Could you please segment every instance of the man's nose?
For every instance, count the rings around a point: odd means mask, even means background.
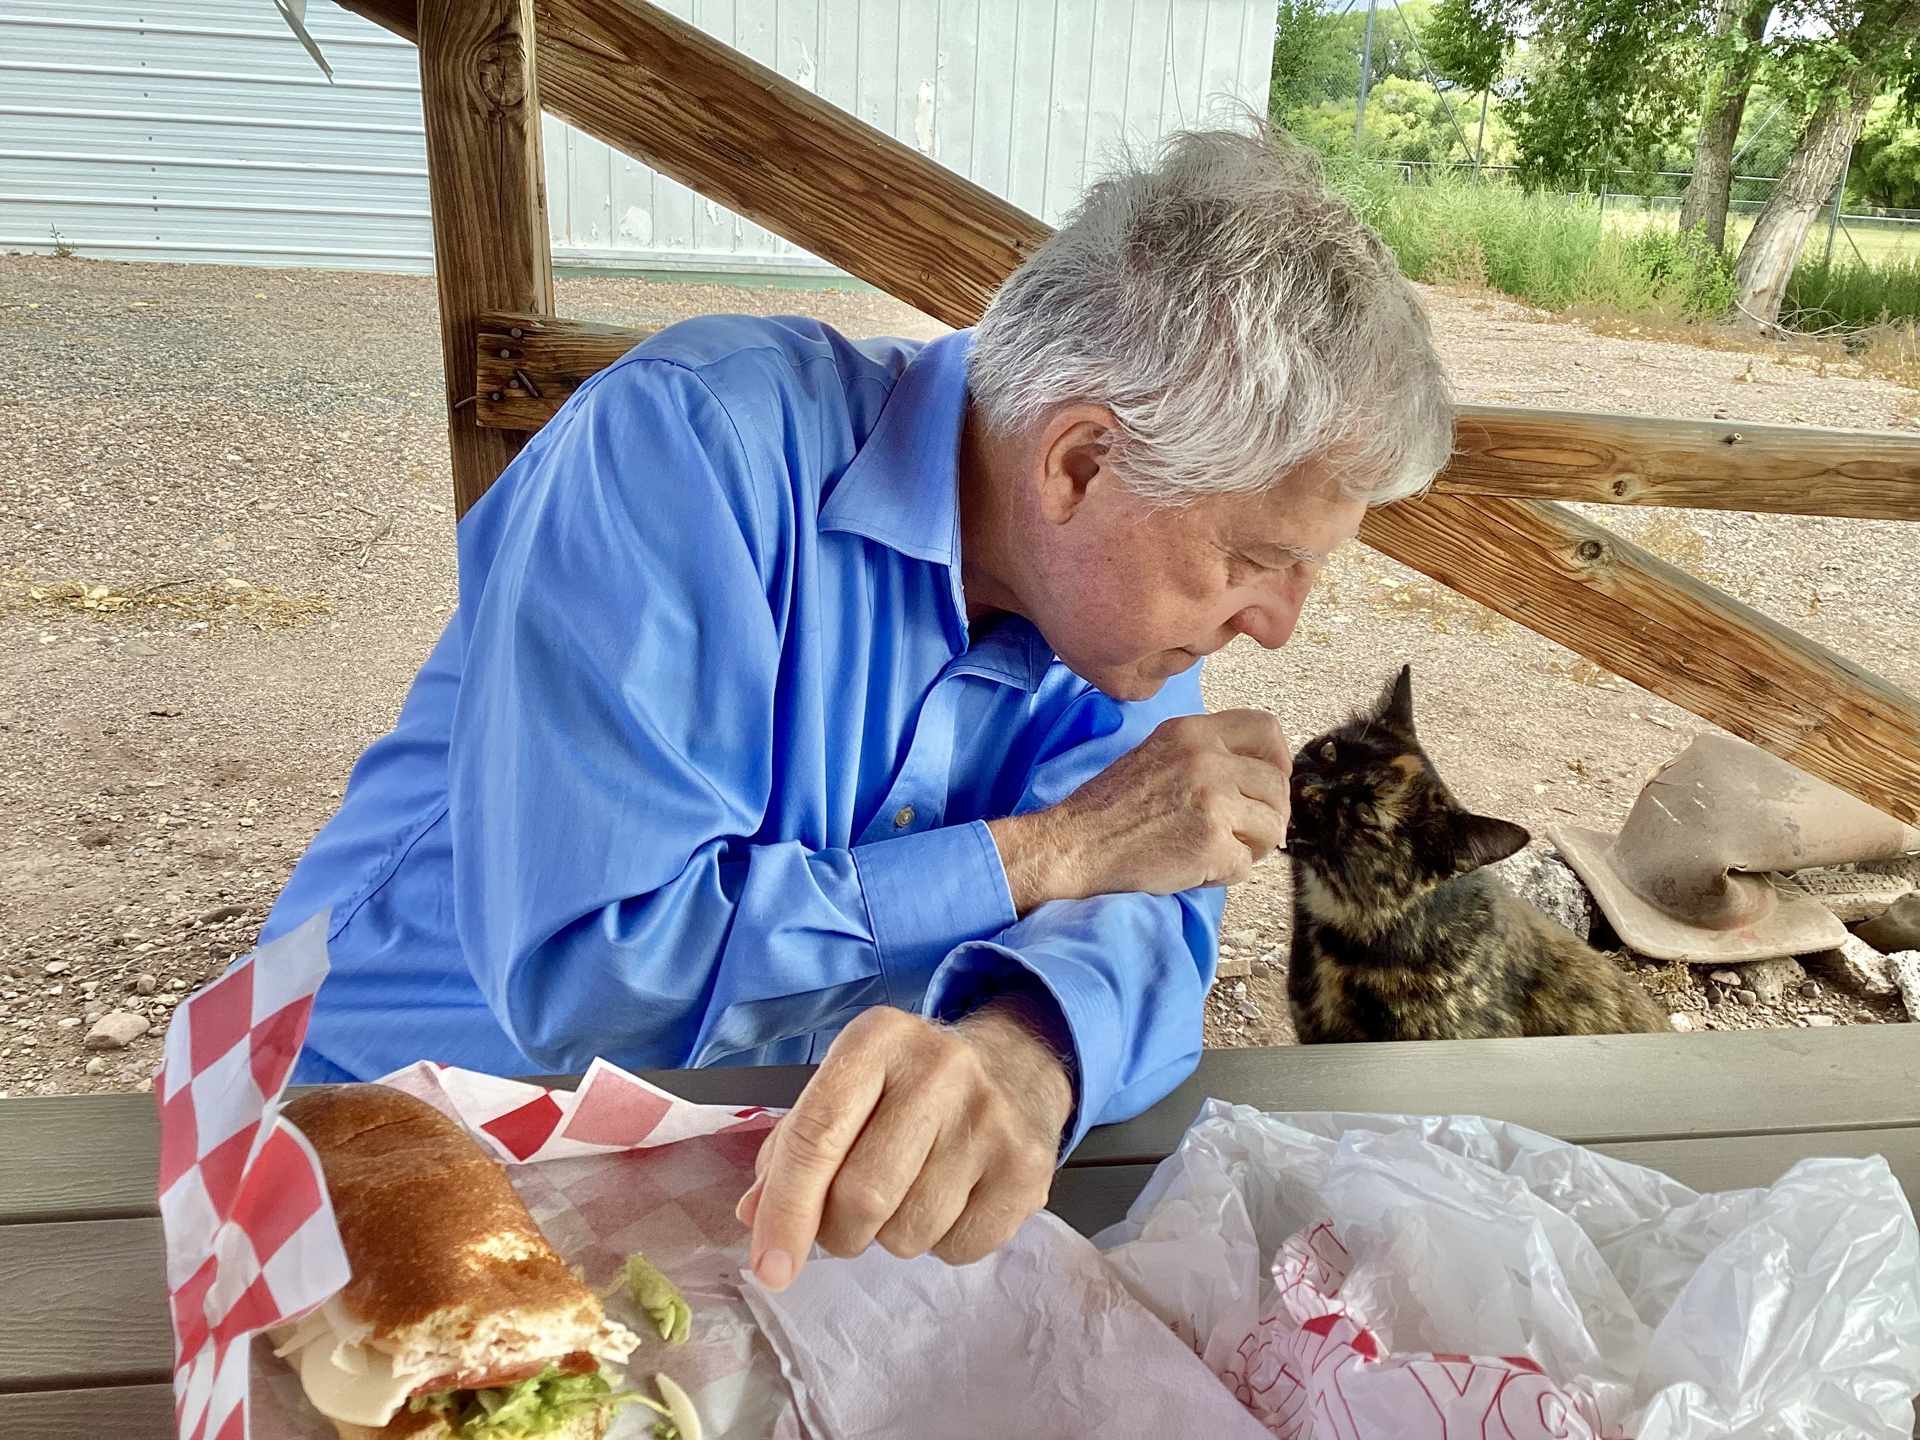
[[[1239,612],[1230,623],[1233,628],[1268,650],[1281,648],[1293,634],[1307,595],[1306,587],[1301,587],[1298,591],[1270,597]]]

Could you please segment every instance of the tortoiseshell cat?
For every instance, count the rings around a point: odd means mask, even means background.
[[[1525,847],[1529,832],[1512,822],[1470,813],[1458,804],[1419,745],[1414,729],[1409,665],[1391,683],[1376,708],[1308,742],[1294,760],[1288,848],[1293,862],[1295,908],[1289,984],[1293,1020],[1302,1042],[1378,1041],[1668,1031],[1671,1025],[1638,985],[1603,957],[1480,869]]]

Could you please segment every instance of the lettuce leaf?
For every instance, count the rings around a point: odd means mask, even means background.
[[[551,1366],[540,1375],[505,1388],[449,1391],[411,1399],[411,1411],[431,1411],[441,1417],[463,1440],[538,1440],[564,1423],[596,1410],[641,1401],[643,1397],[616,1390],[598,1373],[567,1377]]]

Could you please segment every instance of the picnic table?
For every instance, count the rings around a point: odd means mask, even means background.
[[[1920,1196],[1920,1027],[1899,1026],[1277,1048],[1208,1051],[1187,1083],[1135,1120],[1094,1129],[1056,1177],[1049,1208],[1087,1234],[1116,1221],[1210,1096],[1269,1110],[1483,1115],[1524,1125],[1666,1173],[1701,1191],[1770,1184],[1803,1157],[1883,1155],[1911,1201]],[[172,1435],[171,1345],[156,1197],[158,1125],[151,1095],[117,1094],[0,1100],[0,1434],[11,1440],[149,1440]],[[653,1082],[695,1101],[776,1106],[792,1103],[811,1067],[650,1072]],[[578,1077],[552,1077],[543,1083],[567,1087]]]

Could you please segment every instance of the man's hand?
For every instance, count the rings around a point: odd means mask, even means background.
[[[989,822],[1019,915],[1049,900],[1133,892],[1168,894],[1195,887],[1238,883],[1248,878],[1253,866],[1284,842],[1288,820],[1291,749],[1276,719],[1266,712],[1244,709],[1164,720],[1146,740],[1050,809]]]
[[[843,1029],[801,1097],[763,1143],[757,1162],[758,1178],[738,1206],[739,1219],[752,1226],[751,1267],[764,1285],[781,1290],[797,1273],[816,1240],[834,1255],[856,1256],[876,1240],[895,1256],[912,1257],[930,1250],[951,1264],[970,1263],[1003,1244],[1046,1200],[1073,1097],[1060,1060],[1025,1018],[1018,1002],[992,1002],[950,1027],[882,1006],[867,1010]]]

